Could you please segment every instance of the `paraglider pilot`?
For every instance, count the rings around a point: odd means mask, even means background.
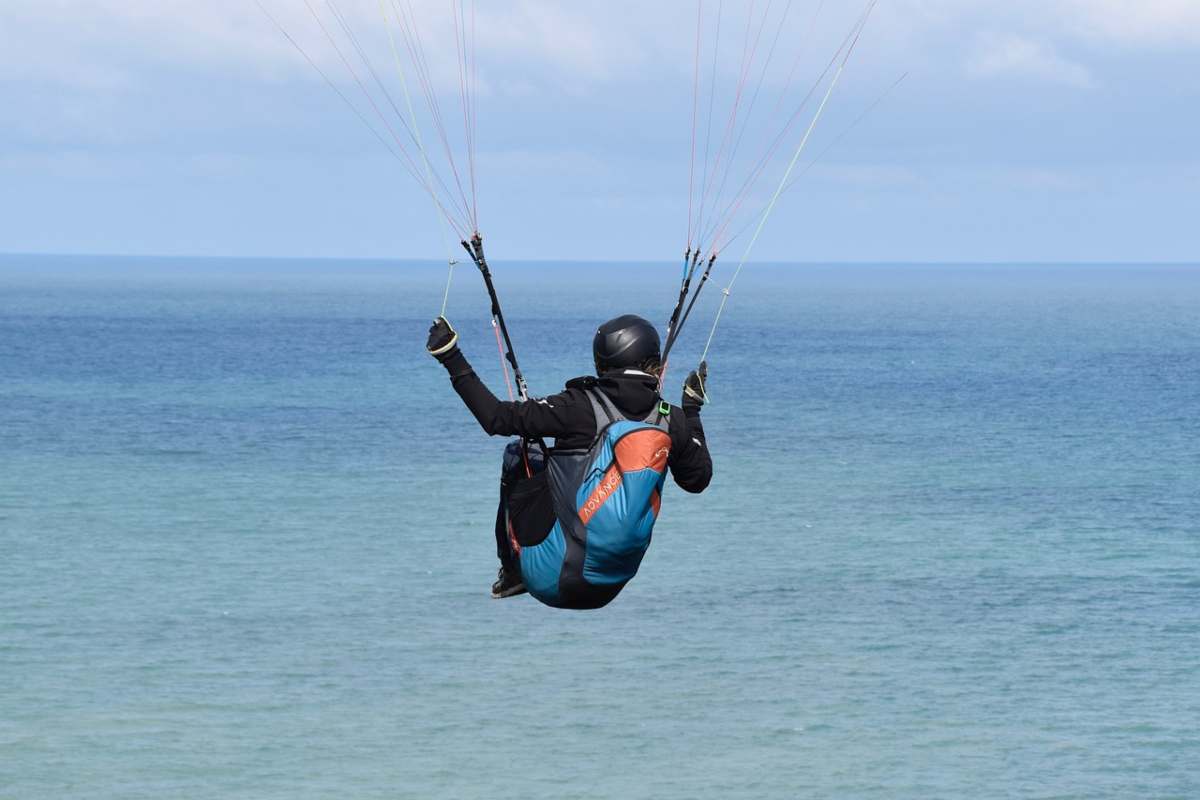
[[[649,543],[668,469],[677,485],[691,494],[705,491],[713,471],[699,414],[706,399],[707,366],[703,363],[686,377],[680,407],[660,398],[661,344],[656,327],[641,317],[626,314],[600,325],[593,340],[595,375],[570,380],[562,392],[543,398],[514,402],[500,401],[482,382],[458,347],[458,335],[446,319],[439,317],[430,328],[427,349],[448,371],[453,387],[487,434],[521,437],[505,449],[496,526],[497,553],[502,564],[491,594],[499,599],[528,592],[547,605],[566,608],[599,608],[612,600],[635,574]],[[546,454],[538,443],[549,437],[555,442]]]

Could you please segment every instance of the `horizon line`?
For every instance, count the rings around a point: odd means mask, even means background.
[[[0,258],[119,258],[145,261],[172,259],[200,261],[279,261],[384,263],[415,264],[446,263],[446,257],[328,256],[265,255],[201,255],[161,253],[141,254],[102,252],[66,252],[0,251]],[[890,261],[882,260],[756,260],[746,260],[745,264],[815,266],[877,266],[881,265],[916,266],[1200,266],[1200,260],[1036,260],[1032,259],[1012,260],[966,260],[950,259],[922,260],[906,259]],[[526,263],[543,264],[561,263],[584,264],[677,264],[679,259],[621,259],[540,257],[536,258],[489,258],[489,262],[500,264]],[[455,263],[463,263],[463,258]]]

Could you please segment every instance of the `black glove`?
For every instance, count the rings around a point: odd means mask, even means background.
[[[683,387],[683,406],[691,405],[702,406],[707,400],[706,388],[708,372],[706,361],[702,361],[697,368],[690,373],[685,380]]]
[[[438,316],[434,321],[429,330],[429,335],[426,348],[439,361],[453,352],[457,348],[458,335],[448,321],[443,317]]]

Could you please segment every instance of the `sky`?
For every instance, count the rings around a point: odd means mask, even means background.
[[[463,1],[474,24],[475,208],[492,259],[664,260],[680,256],[701,205],[718,225],[730,215],[719,249],[754,261],[1200,261],[1196,216],[1200,160],[1200,0],[880,0],[791,173],[797,182],[781,194],[751,251],[746,248],[831,80],[815,83],[864,9],[865,0],[572,0]],[[390,138],[302,0],[261,1],[338,89],[331,89],[253,0],[5,0],[0,6],[0,252],[89,253],[231,256],[438,258],[447,248],[429,192],[382,143]],[[452,0],[414,0],[414,15],[460,181],[469,185]],[[373,99],[403,140],[395,114],[406,114],[387,34],[403,38],[374,0],[335,0],[398,110],[376,92]],[[458,194],[410,62],[402,54],[431,168]],[[781,130],[780,145],[745,192],[737,192]],[[309,0],[337,35],[328,0]],[[374,128],[355,116],[337,92],[351,100]]]

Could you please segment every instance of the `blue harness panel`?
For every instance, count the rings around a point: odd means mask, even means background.
[[[527,589],[535,598],[548,605],[570,608],[595,608],[607,604],[636,573],[649,546],[660,503],[671,448],[667,416],[657,409],[644,420],[628,420],[600,391],[588,390],[600,431],[588,451],[551,452],[546,472],[557,521],[545,541],[520,549],[520,564]]]

